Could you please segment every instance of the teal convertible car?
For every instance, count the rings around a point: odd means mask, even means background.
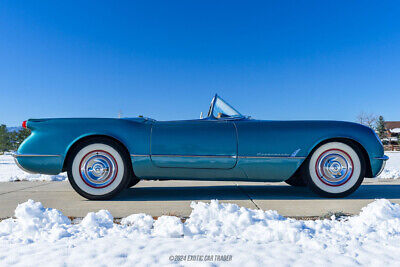
[[[365,177],[377,177],[388,159],[384,154],[383,146],[373,130],[360,124],[337,121],[279,121],[257,120],[244,116],[217,95],[213,98],[207,117],[193,120],[169,121],[158,121],[143,117],[118,119],[104,118],[92,118],[30,119],[22,124],[31,130],[31,135],[22,143],[14,157],[20,168],[32,173],[55,174],[66,171],[71,185],[80,195],[93,200],[112,198],[122,190],[135,184],[140,180],[182,179],[187,180],[218,180],[268,182],[279,182],[284,181],[293,186],[307,186],[316,193],[328,197],[344,197],[355,191],[360,185]]]

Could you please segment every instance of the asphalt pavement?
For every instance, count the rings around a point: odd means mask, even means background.
[[[79,196],[71,187],[68,182],[12,182],[0,183],[0,218],[5,218],[13,216],[17,205],[29,199],[42,202],[45,207],[55,208],[62,211],[66,216],[83,217],[89,212],[104,209],[109,210],[115,218],[123,217],[136,213],[145,213],[153,216],[170,215],[185,217],[189,216],[191,212],[190,203],[194,201],[208,202],[213,199],[217,199],[223,203],[227,202],[234,203],[247,208],[265,210],[269,209],[276,210],[282,215],[292,217],[323,216],[330,213],[342,212],[348,214],[356,214],[360,212],[361,208],[378,198],[385,198],[396,203],[400,203],[400,181],[396,180],[385,181],[373,179],[366,179],[361,187],[354,193],[348,197],[341,199],[330,199],[322,198],[312,193],[306,188],[297,188],[289,186],[284,183],[219,182],[193,181],[142,181],[134,187],[127,189],[114,199],[106,201],[91,201]]]

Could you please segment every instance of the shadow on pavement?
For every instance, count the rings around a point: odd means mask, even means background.
[[[257,185],[253,186],[237,186],[234,185],[230,186],[208,186],[176,187],[146,187],[130,188],[125,190],[117,197],[112,201],[162,201],[197,200],[209,200],[213,199],[226,200],[246,200],[250,198],[256,200],[285,200],[326,199],[314,194],[306,187],[301,188],[281,185],[273,186],[261,186]],[[344,199],[374,199],[379,198],[396,199],[400,199],[400,185],[368,185],[363,185],[355,192]]]
[[[165,200],[165,201],[188,200],[209,200],[213,199],[226,200],[247,200],[248,196],[241,191],[237,186],[234,185],[230,186],[215,186],[171,187],[146,187],[130,188],[125,190],[115,198],[112,200],[130,201],[160,201]]]

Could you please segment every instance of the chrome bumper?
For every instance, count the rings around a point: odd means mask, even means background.
[[[60,173],[62,170],[63,163],[63,159],[62,155],[50,154],[26,154],[14,153],[12,155],[18,167],[25,171],[29,173],[36,173],[47,174],[52,175]]]
[[[15,153],[10,154],[12,155],[17,166],[22,170],[28,173],[33,174],[37,174],[24,168],[20,165],[17,158],[20,156],[22,156],[21,154]]]
[[[23,154],[15,153],[11,153],[14,158],[21,157],[58,157],[61,155],[49,154]]]
[[[381,157],[375,157],[374,159],[378,160],[382,160],[383,162],[382,166],[380,170],[376,176],[374,177],[378,177],[383,171],[385,167],[386,163],[386,162],[389,158],[388,156],[384,155]]]
[[[386,161],[390,158],[389,157],[385,155],[381,156],[383,157],[375,157],[374,159]]]

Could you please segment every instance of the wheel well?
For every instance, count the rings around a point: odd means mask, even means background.
[[[67,154],[64,160],[62,172],[66,171],[67,163],[68,165],[69,157],[71,156],[71,152],[73,149],[75,147],[82,142],[99,137],[108,139],[113,141],[119,144],[125,151],[124,151],[127,157],[128,156],[129,158],[128,163],[131,169],[133,174],[134,174],[132,166],[132,163],[130,159],[130,154],[126,146],[119,140],[113,137],[105,135],[89,135],[91,136],[86,136],[79,139],[75,141],[72,145],[68,150]]]
[[[372,170],[370,160],[367,152],[363,146],[358,142],[352,139],[348,138],[330,138],[332,139],[327,139],[317,144],[312,150],[309,154],[307,158],[311,157],[311,156],[316,149],[322,145],[331,142],[341,142],[346,144],[350,146],[359,148],[362,154],[365,161],[366,169],[365,176],[368,177],[372,177]],[[302,165],[299,169],[301,169],[306,161],[307,160],[305,160]]]

